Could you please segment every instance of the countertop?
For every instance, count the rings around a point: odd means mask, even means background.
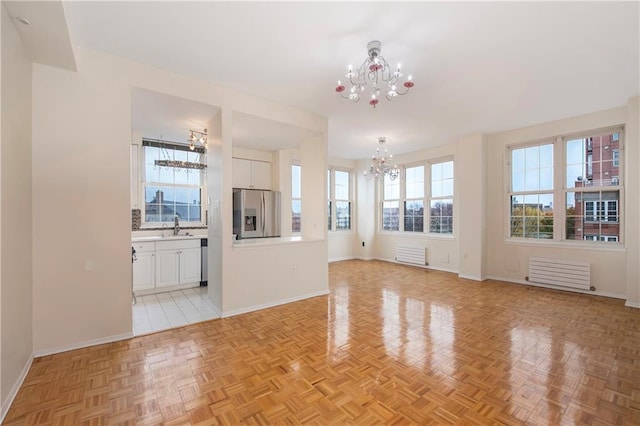
[[[136,236],[131,238],[131,242],[145,242],[168,241],[181,240],[200,239],[206,239],[208,235],[181,235],[173,236],[175,235],[165,236],[156,235],[154,236]]]

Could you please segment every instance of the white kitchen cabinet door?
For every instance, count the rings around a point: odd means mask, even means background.
[[[180,254],[180,284],[192,283],[201,281],[201,248],[189,248],[187,249],[181,249]]]
[[[156,266],[155,287],[157,288],[178,285],[180,282],[180,255],[179,250],[162,250],[160,251],[156,251]]]
[[[232,184],[234,188],[251,188],[251,161],[249,160],[237,158],[232,158]]]
[[[260,189],[271,190],[272,186],[272,164],[267,162],[257,161],[251,161],[251,170],[252,184],[254,189]]]
[[[137,252],[136,256],[137,260],[133,264],[133,291],[155,289],[155,252]]]

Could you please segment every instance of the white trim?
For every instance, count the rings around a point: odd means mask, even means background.
[[[458,274],[458,278],[476,281],[481,282],[481,281],[485,281],[488,278],[483,278],[478,276],[474,276],[468,275]]]
[[[329,293],[329,289],[316,292],[309,293],[302,295],[290,298],[282,299],[272,302],[267,303],[234,310],[222,313],[222,318],[226,318],[242,314],[260,310],[290,303],[314,297],[328,295]]]
[[[356,257],[353,259],[365,261],[376,260],[383,260],[381,259],[377,259],[373,257]]]
[[[80,349],[97,345],[119,341],[129,339],[134,337],[133,332],[131,331],[129,332],[85,341],[76,343],[71,345],[57,347],[51,348],[35,351],[35,357],[40,357],[59,353],[66,352],[71,350]]]
[[[34,359],[34,353],[32,352],[16,381],[9,392],[6,399],[0,403],[0,424],[3,422],[5,417],[25,379],[31,366]]]
[[[328,259],[328,263],[343,261],[347,260],[351,260],[358,259],[355,257],[350,256],[346,257],[332,258]]]
[[[576,289],[565,287],[552,286],[538,283],[534,283],[529,281],[523,280],[514,280],[509,278],[505,278],[494,276],[488,276],[487,279],[522,285],[525,285],[550,289],[557,290],[565,291],[590,295],[600,296],[619,299],[626,299],[626,295],[618,293],[591,291]]]
[[[632,302],[628,300],[625,302],[625,306],[628,307],[640,309],[640,302]]]

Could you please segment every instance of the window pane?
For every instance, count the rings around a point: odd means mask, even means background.
[[[385,200],[394,199],[399,199],[399,179],[392,180],[388,175],[385,175],[384,178],[383,196]]]
[[[349,191],[349,172],[342,171],[336,170],[335,173],[335,200],[350,200]]]
[[[349,230],[351,227],[351,210],[350,212],[351,203],[348,201],[336,201],[336,230]]]
[[[411,232],[423,232],[424,222],[424,200],[411,200],[405,202],[404,221],[404,231]]]
[[[328,219],[328,230],[331,231],[332,229],[332,202],[330,201],[328,201],[328,209],[327,213]]]
[[[567,171],[566,184],[568,188],[595,187],[618,185],[620,173],[619,148],[620,144],[613,133],[597,134],[587,137],[570,139],[566,141],[566,150],[567,156],[566,163]]]
[[[515,195],[511,196],[510,236],[524,238],[549,239],[553,239],[553,194],[546,193],[541,194]]]
[[[330,168],[327,172],[327,193],[328,199],[331,199],[332,195],[331,190],[331,172]]]
[[[511,175],[511,186],[512,192],[527,191],[548,190],[553,189],[553,144],[545,144],[525,148],[513,149],[511,155],[512,160]]]
[[[293,200],[292,203],[292,231],[295,232],[300,232],[301,230],[301,200]]]
[[[575,240],[617,242],[620,236],[619,191],[596,191],[592,192],[568,192],[566,198],[566,239]]]
[[[442,199],[438,200],[431,200],[430,205],[430,225],[429,232],[434,233],[440,233],[449,234],[453,232],[453,199]]]
[[[431,197],[449,197],[453,195],[453,161],[447,161],[447,162],[432,164],[431,167]]]
[[[292,165],[292,198],[301,198],[301,166],[297,165]]]
[[[383,221],[383,230],[399,230],[399,205],[397,201],[384,201],[383,204],[383,215],[382,213]]]
[[[419,166],[417,167],[411,167],[406,169],[406,189],[405,193],[407,199],[424,198],[424,166]]]

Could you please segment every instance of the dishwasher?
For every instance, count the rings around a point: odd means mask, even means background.
[[[201,277],[200,286],[207,286],[208,284],[208,238],[201,238]]]

